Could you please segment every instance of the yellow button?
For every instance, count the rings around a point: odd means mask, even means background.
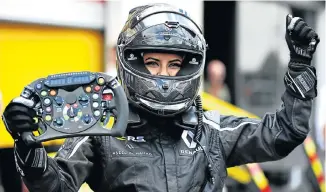
[[[34,123],[38,123],[38,118],[36,117],[33,118],[34,122]]]
[[[46,91],[42,91],[41,94],[42,96],[46,96],[47,94],[47,92]]]
[[[51,90],[50,93],[51,97],[52,96],[56,95],[56,91],[55,90]]]
[[[51,121],[52,119],[53,118],[49,115],[46,115],[45,118],[46,121]]]
[[[99,85],[103,85],[105,81],[104,78],[100,77],[99,79],[98,77],[98,83]]]
[[[39,136],[41,134],[37,131],[33,131],[33,135],[35,136]]]
[[[86,89],[86,92],[90,93],[88,92],[91,92],[91,87],[87,86],[89,87],[86,87],[85,91]]]

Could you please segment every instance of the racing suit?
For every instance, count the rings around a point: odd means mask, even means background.
[[[309,131],[309,121],[312,105],[312,99],[302,100],[295,98],[286,91],[283,95],[281,108],[274,113],[267,113],[261,120],[242,117],[220,115],[217,111],[205,111],[203,118],[203,131],[199,144],[193,140],[194,135],[191,129],[180,129],[173,123],[160,120],[164,125],[160,127],[157,119],[150,121],[151,118],[147,118],[148,122],[143,126],[138,125],[142,122],[142,117],[135,112],[130,112],[129,125],[127,132],[129,136],[118,138],[107,136],[68,138],[54,158],[47,157],[44,148],[35,148],[28,152],[36,155],[21,155],[20,147],[15,146],[15,154],[17,167],[30,191],[59,192],[77,191],[84,182],[88,183],[92,190],[96,192],[122,191],[126,192],[143,191],[159,192],[214,191],[222,191],[224,181],[227,176],[226,168],[248,163],[278,160],[288,155],[292,150],[303,142]],[[190,127],[198,123],[195,108],[191,108],[180,117],[182,124]],[[212,172],[215,182],[209,180],[207,165],[209,161],[212,166]],[[33,166],[24,167],[24,159],[32,158]],[[34,168],[39,168],[44,167],[43,173],[39,175],[32,174]],[[174,130],[175,134],[168,134],[169,130]],[[137,125],[142,128],[133,128],[132,125]]]

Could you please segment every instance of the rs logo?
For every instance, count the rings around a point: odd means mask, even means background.
[[[125,137],[115,137],[119,140],[121,140],[125,141],[126,140],[136,142],[146,142],[146,139],[145,141],[144,136],[135,136],[137,137],[132,136],[129,136]]]
[[[127,140],[129,141],[140,142],[146,142],[146,139],[145,141],[144,136],[136,136],[138,137],[131,136],[127,136]]]

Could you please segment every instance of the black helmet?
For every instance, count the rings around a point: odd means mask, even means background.
[[[203,74],[206,52],[206,43],[201,30],[193,20],[188,16],[186,12],[167,4],[152,4],[134,8],[129,12],[129,16],[119,36],[117,44],[117,54],[118,76],[124,86],[125,91],[130,102],[137,106],[157,115],[164,116],[169,116],[177,114],[187,109],[193,104],[195,99],[198,94]],[[144,65],[142,56],[144,52],[160,52],[180,54],[184,57],[182,67],[175,77],[169,76],[151,75]]]

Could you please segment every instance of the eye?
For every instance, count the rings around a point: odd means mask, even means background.
[[[175,69],[180,69],[181,68],[181,64],[179,63],[173,63],[169,64],[169,67]]]
[[[145,66],[152,67],[157,67],[160,65],[156,62],[154,61],[150,61],[148,62],[147,63],[146,61]]]

